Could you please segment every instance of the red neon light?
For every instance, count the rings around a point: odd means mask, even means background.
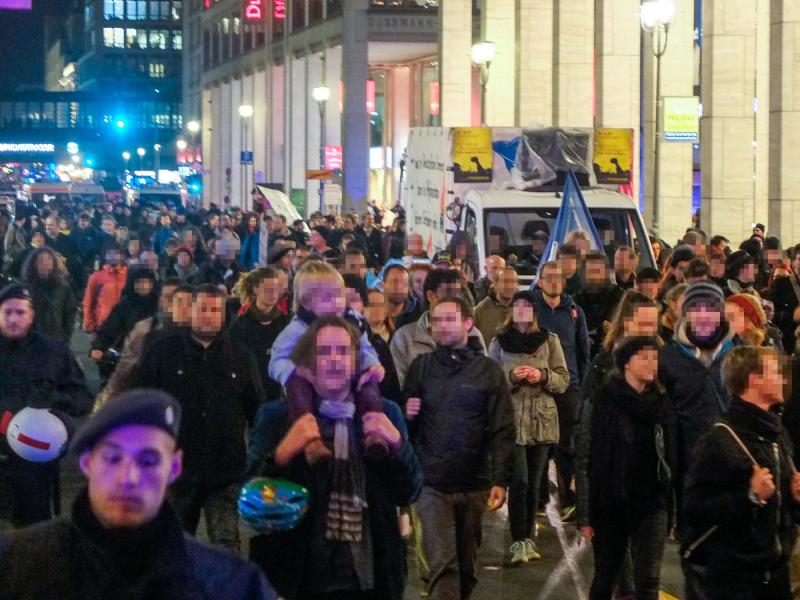
[[[366,108],[367,112],[371,114],[375,112],[376,106],[376,82],[373,80],[367,80],[367,85],[366,92],[367,96],[366,103]]]
[[[286,0],[273,0],[273,18],[276,20],[286,20]]]
[[[439,82],[434,81],[429,83],[429,110],[431,115],[435,116],[440,114],[440,91]]]
[[[244,11],[245,19],[247,21],[260,21],[263,15],[262,10],[262,0],[246,0]]]
[[[204,0],[204,7],[205,9],[209,9],[211,6],[211,0]]]

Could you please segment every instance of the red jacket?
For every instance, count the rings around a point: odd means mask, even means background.
[[[88,281],[83,301],[83,321],[84,329],[90,333],[95,333],[108,317],[114,307],[118,304],[127,279],[127,267],[123,265],[113,268],[109,265],[104,265],[102,269],[92,274]]]

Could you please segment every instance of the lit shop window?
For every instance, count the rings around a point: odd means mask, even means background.
[[[163,63],[149,63],[149,71],[148,73],[150,78],[158,79],[165,77],[165,67]]]

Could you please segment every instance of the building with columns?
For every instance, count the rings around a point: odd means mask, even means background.
[[[306,215],[320,207],[358,209],[371,199],[390,207],[397,199],[402,156],[410,126],[480,126],[483,96],[486,125],[494,127],[558,126],[631,128],[634,132],[633,194],[665,240],[675,242],[698,215],[701,228],[737,242],[750,234],[753,222],[762,222],[787,245],[800,238],[800,154],[793,132],[800,132],[800,39],[800,4],[795,0],[671,0],[675,13],[662,58],[655,59],[654,36],[642,30],[639,0],[189,0],[184,10],[184,37],[200,46],[184,55],[185,100],[184,121],[201,121],[205,200],[249,205],[253,181],[280,186]],[[661,98],[698,97],[701,109],[699,140],[663,141],[663,119],[656,119],[656,70],[660,70]],[[492,40],[495,50],[483,95],[478,69],[469,58],[473,43]],[[321,204],[318,182],[306,179],[308,169],[337,168],[343,161],[343,176],[327,183]],[[656,128],[658,132],[658,204],[653,212]],[[320,85],[330,89],[330,99],[319,107],[311,92]],[[253,165],[239,165],[242,150],[253,152]],[[253,117],[239,117],[240,105],[253,106]],[[320,146],[327,147],[326,159],[321,161]]]

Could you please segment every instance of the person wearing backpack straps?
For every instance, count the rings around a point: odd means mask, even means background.
[[[787,600],[791,598],[788,563],[795,539],[795,525],[800,523],[800,476],[794,466],[790,441],[776,409],[781,406],[786,381],[778,353],[774,349],[759,347],[738,347],[731,350],[724,360],[722,370],[724,382],[732,398],[728,414],[699,440],[688,475],[684,499],[684,531],[682,553],[687,581],[686,600]]]

